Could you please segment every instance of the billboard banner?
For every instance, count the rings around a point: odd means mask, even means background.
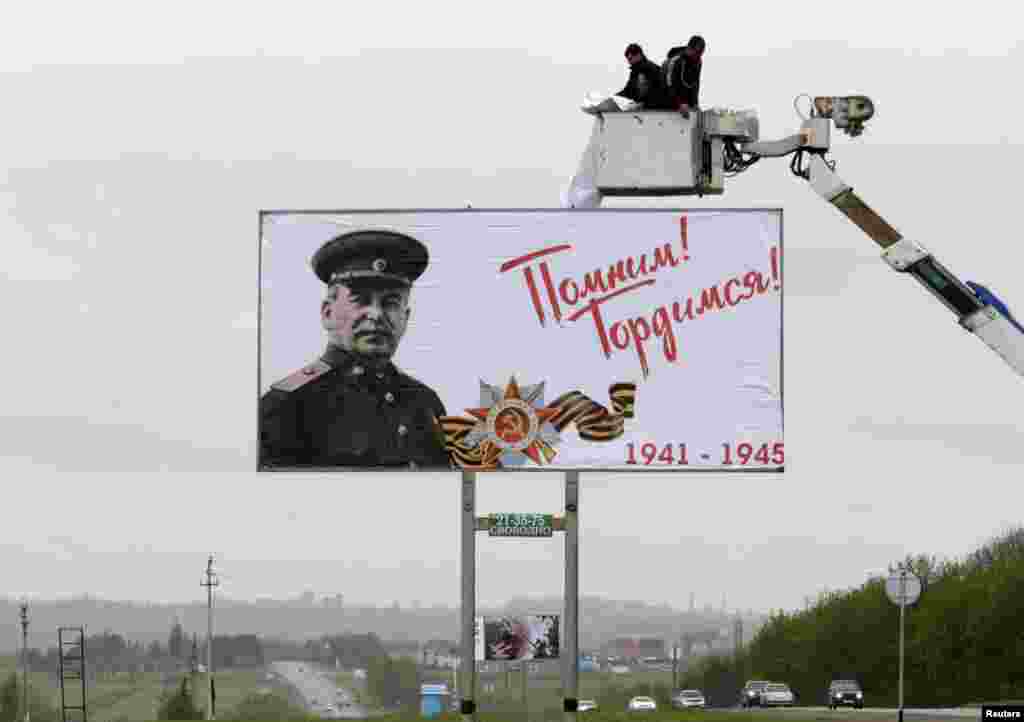
[[[308,212],[278,211],[261,213],[259,341],[259,445],[261,470],[565,470],[780,471],[784,466],[782,367],[783,250],[781,209],[715,210],[652,209],[538,210],[465,210]]]
[[[483,622],[484,634],[483,661],[499,661],[559,659],[559,615],[533,615],[522,616],[484,617]]]

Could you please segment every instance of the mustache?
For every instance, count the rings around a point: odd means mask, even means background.
[[[389,328],[381,326],[375,326],[368,328],[364,328],[356,331],[352,336],[357,337],[376,335],[386,336],[390,338],[394,335],[393,331]]]

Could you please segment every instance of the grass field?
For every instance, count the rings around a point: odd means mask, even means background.
[[[89,722],[137,722],[155,719],[160,698],[165,689],[159,673],[121,673],[104,675],[86,689]],[[223,718],[246,697],[262,689],[268,689],[281,693],[286,693],[267,679],[264,670],[224,670],[215,674],[217,716]],[[50,678],[46,673],[31,673],[30,678],[30,689],[48,701],[59,713],[61,704],[60,682]],[[0,679],[5,679],[18,668],[15,657],[0,657]],[[205,675],[199,675],[195,682],[198,687],[196,696],[199,706],[206,706]],[[69,687],[66,691],[68,702],[80,700],[80,686],[73,690]]]
[[[644,684],[655,685],[660,684],[671,688],[671,673],[642,671],[623,675],[606,672],[584,672],[579,674],[579,699],[599,699],[604,692],[616,688],[622,689]],[[550,668],[542,672],[528,675],[527,686],[529,699],[541,701],[550,697],[561,710],[561,676],[558,668]],[[522,681],[520,672],[512,672],[507,675],[501,672],[495,676],[478,675],[478,684],[482,684],[486,678],[494,684],[494,692],[488,692],[480,688],[478,692],[479,699],[511,699],[522,700]]]

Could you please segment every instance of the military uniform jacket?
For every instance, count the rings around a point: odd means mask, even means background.
[[[320,359],[274,384],[260,401],[260,466],[269,468],[310,467],[360,467],[451,468],[438,420],[446,414],[443,403],[433,390],[389,364],[381,368],[372,368],[344,350],[332,347]]]

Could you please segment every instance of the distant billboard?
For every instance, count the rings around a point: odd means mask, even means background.
[[[485,661],[559,659],[559,615],[532,615],[528,616],[483,617],[483,658]],[[478,655],[481,650],[478,645]]]
[[[606,645],[606,650],[609,655],[619,658],[636,659],[649,657],[658,658],[664,657],[666,652],[666,645],[664,639],[657,638],[623,637],[614,639]]]
[[[263,470],[674,470],[781,470],[785,463],[782,391],[782,210],[600,210],[267,212],[261,213],[259,347],[259,468]]]

